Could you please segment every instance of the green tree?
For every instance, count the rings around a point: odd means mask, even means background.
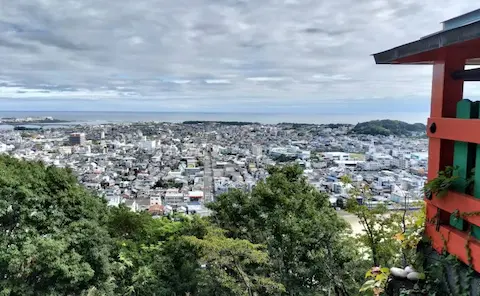
[[[121,295],[183,295],[195,291],[196,283],[196,273],[200,267],[197,262],[198,256],[194,251],[193,247],[180,240],[183,235],[203,236],[206,232],[206,223],[198,217],[191,218],[187,217],[173,221],[167,218],[154,219],[146,213],[133,213],[126,207],[122,206],[111,210],[109,225],[110,232],[115,241],[115,248],[116,260],[115,264],[116,294]]]
[[[228,231],[228,235],[233,238],[247,239],[254,243],[265,243],[272,261],[272,271],[274,278],[285,286],[287,295],[356,295],[361,280],[358,276],[356,265],[364,263],[359,258],[355,247],[349,243],[349,226],[331,207],[327,195],[320,193],[307,183],[299,166],[286,166],[282,168],[274,167],[269,169],[270,176],[263,182],[259,182],[250,195],[239,191],[232,191],[219,197],[216,202],[209,205],[213,212],[212,221]]]
[[[260,245],[255,245],[245,240],[226,238],[223,234],[223,230],[211,226],[206,220],[196,216],[175,216],[173,220],[166,218],[154,219],[143,213],[132,213],[125,207],[113,209],[109,227],[112,235],[116,241],[116,250],[118,257],[115,274],[116,282],[116,294],[123,295],[236,295],[251,295],[255,293],[259,295],[278,295],[284,287],[270,279],[267,273],[269,261],[267,254]]]
[[[401,256],[401,243],[396,238],[397,234],[402,233],[402,220],[404,212],[398,212],[388,211],[385,205],[381,204],[376,205],[372,203],[372,195],[368,186],[364,184],[355,186],[349,191],[351,197],[347,202],[347,210],[358,217],[363,228],[363,232],[357,236],[360,243],[368,249],[368,254],[372,260],[373,266],[390,266],[397,263]],[[353,184],[348,176],[342,176],[341,181],[345,184]],[[358,196],[364,198],[361,205],[357,201]]]
[[[0,250],[0,290],[3,295],[79,295],[92,292],[105,295],[111,294],[113,288],[110,263],[109,259],[111,242],[107,230],[103,225],[107,221],[108,211],[105,201],[89,192],[77,183],[75,178],[68,170],[45,166],[41,163],[20,161],[6,156],[0,156]]]
[[[285,290],[282,284],[277,283],[267,276],[267,269],[266,268],[269,264],[269,259],[267,253],[263,251],[263,246],[253,244],[247,240],[235,239],[225,237],[221,229],[210,227],[207,235],[201,239],[193,236],[183,238],[188,242],[197,247],[200,255],[200,260],[202,268],[199,274],[198,291],[197,295],[239,296],[242,295],[248,296],[259,295],[278,295]]]

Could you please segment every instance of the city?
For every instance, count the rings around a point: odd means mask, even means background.
[[[93,125],[76,125],[54,128],[27,130],[4,130],[0,135],[0,151],[21,159],[40,161],[46,164],[72,169],[82,184],[104,196],[113,207],[123,203],[135,211],[148,211],[154,215],[168,215],[171,211],[204,215],[210,214],[205,204],[212,201],[219,195],[233,188],[249,192],[259,180],[264,180],[268,174],[266,170],[269,166],[295,162],[304,169],[304,175],[312,185],[320,191],[328,193],[333,206],[339,209],[345,206],[351,184],[342,183],[341,177],[347,175],[357,184],[368,183],[373,193],[369,205],[383,204],[393,210],[407,206],[415,208],[414,203],[422,199],[422,189],[426,179],[427,157],[427,138],[421,133],[410,136],[396,136],[368,135],[353,133],[351,125],[316,125],[286,124],[268,125],[251,123],[205,122],[167,123],[144,122],[140,123]]]

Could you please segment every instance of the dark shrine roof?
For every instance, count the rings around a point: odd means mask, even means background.
[[[439,60],[447,50],[453,50],[457,53],[465,54],[467,65],[480,65],[480,20],[476,19],[466,23],[465,25],[455,26],[445,28],[445,24],[450,21],[456,21],[463,16],[459,16],[448,21],[444,22],[444,28],[443,30],[424,37],[416,41],[399,46],[379,53],[373,54],[376,64],[432,64],[434,60]],[[471,13],[464,15],[465,17]]]

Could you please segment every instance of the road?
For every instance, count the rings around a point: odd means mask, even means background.
[[[204,159],[204,199],[205,203],[213,202],[214,200],[214,191],[213,174],[212,161],[211,157],[211,153],[207,148],[207,154],[205,158]]]

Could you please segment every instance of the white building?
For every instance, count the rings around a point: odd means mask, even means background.
[[[262,146],[258,145],[252,145],[251,150],[252,150],[252,154],[256,156],[262,156],[262,152],[263,152]]]
[[[155,149],[156,147],[156,141],[150,140],[143,140],[138,142],[138,146],[139,148],[151,151]]]
[[[339,152],[322,152],[323,156],[327,159],[335,161],[349,161],[351,160],[350,155],[349,153]]]
[[[157,205],[162,205],[162,201],[161,196],[160,194],[154,194],[150,195],[150,206]]]
[[[185,198],[184,194],[180,192],[176,189],[167,189],[165,196],[165,204],[173,207],[177,207],[185,205]]]

